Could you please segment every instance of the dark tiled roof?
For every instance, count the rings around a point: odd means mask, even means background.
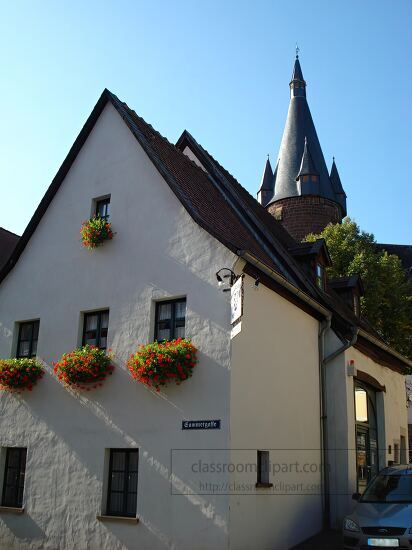
[[[17,235],[5,229],[0,227],[0,269],[6,262],[10,256],[18,241],[20,237]]]
[[[328,280],[328,285],[334,289],[349,288],[353,288],[358,286],[363,293],[363,286],[362,281],[360,275],[356,274],[355,275],[344,277],[332,278]]]

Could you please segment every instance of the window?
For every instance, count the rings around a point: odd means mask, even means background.
[[[109,219],[110,213],[110,197],[107,197],[107,198],[96,200],[96,204],[95,215],[104,219],[107,221]]]
[[[23,500],[24,479],[25,475],[27,448],[6,448],[6,456],[4,478],[2,498],[2,505],[4,506],[21,508]]]
[[[368,422],[368,412],[367,393],[364,389],[359,387],[360,388],[355,388],[355,414],[356,422]]]
[[[107,337],[109,317],[109,310],[101,311],[84,314],[83,334],[82,345],[88,345],[95,346],[101,349],[106,349],[107,345]]]
[[[122,449],[110,449],[109,475],[108,490],[107,511],[107,515],[135,517],[137,509],[137,489],[138,467],[138,450]]]
[[[26,358],[35,357],[37,352],[37,347],[39,328],[39,321],[24,322],[19,324],[19,329],[16,358]]]
[[[185,334],[186,301],[186,299],[179,299],[177,300],[157,302],[156,305],[155,328],[155,340],[161,341],[166,340],[171,340],[179,337],[184,338]]]
[[[270,462],[269,459],[269,451],[265,451],[257,450],[257,486],[273,486],[269,481]]]
[[[321,264],[317,263],[316,266],[316,272],[315,276],[316,284],[319,288],[323,290],[324,288],[324,268]]]

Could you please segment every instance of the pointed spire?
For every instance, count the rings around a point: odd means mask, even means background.
[[[297,46],[296,53],[296,58],[294,64],[292,75],[292,78],[290,82],[291,97],[306,97],[306,83],[303,77],[301,66],[299,61],[299,57],[298,53],[299,49]]]
[[[261,184],[258,192],[257,199],[261,204],[266,205],[272,197],[274,192],[274,176],[269,158],[269,155],[267,155],[267,159],[261,181]]]
[[[267,158],[264,171],[262,177],[261,184],[259,190],[273,190],[273,172],[269,158],[269,155],[267,155]]]
[[[307,138],[305,135],[304,148],[302,158],[300,166],[299,172],[295,180],[298,181],[301,176],[319,176],[319,172],[316,170],[309,148]]]
[[[333,157],[333,161],[330,173],[330,179],[336,198],[338,202],[341,206],[343,210],[344,216],[346,215],[346,194],[343,188],[337,167],[335,161],[335,157]]]

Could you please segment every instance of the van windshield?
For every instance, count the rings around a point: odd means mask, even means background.
[[[379,474],[374,478],[366,489],[361,499],[361,502],[376,503],[412,503],[412,475],[387,475]]]

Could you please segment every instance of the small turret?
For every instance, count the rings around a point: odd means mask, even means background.
[[[269,201],[272,197],[274,192],[274,176],[268,154],[259,190],[257,194],[257,199],[259,203],[265,206]]]
[[[335,194],[336,198],[342,209],[343,217],[347,215],[346,202],[346,194],[343,188],[337,168],[334,156],[330,174],[330,178]]]
[[[307,137],[305,137],[304,148],[299,172],[296,178],[299,186],[299,195],[319,195],[319,173],[316,169],[309,148]]]

